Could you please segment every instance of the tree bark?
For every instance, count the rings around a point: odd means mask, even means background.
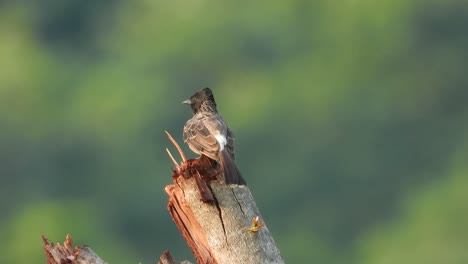
[[[236,263],[263,263],[284,263],[279,251],[269,231],[266,226],[258,227],[252,226],[252,220],[257,217],[261,218],[260,213],[247,186],[221,184],[214,180],[209,183],[214,199],[212,203],[203,202],[195,177],[186,178],[174,176],[174,184],[166,186],[165,190],[169,197],[168,209],[173,219],[193,252],[198,263],[223,264]]]

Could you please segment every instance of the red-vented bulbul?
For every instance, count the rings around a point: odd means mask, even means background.
[[[194,116],[185,123],[183,134],[184,143],[187,143],[191,150],[198,154],[204,155],[209,158],[216,161],[222,168],[224,176],[224,180],[226,184],[232,184],[245,185],[246,183],[242,177],[235,163],[234,142],[234,136],[223,119],[218,113],[214,97],[210,88],[204,88],[193,95],[182,104],[189,104],[193,111]]]

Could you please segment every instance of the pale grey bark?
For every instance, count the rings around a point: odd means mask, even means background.
[[[211,188],[215,197],[215,203],[206,203],[201,201],[201,197],[194,178],[185,179],[181,177],[177,177],[176,184],[165,187],[170,199],[168,207],[176,223],[194,252],[198,263],[218,263],[222,264],[239,263],[249,264],[284,263],[279,251],[266,225],[262,227],[256,232],[250,232],[249,229],[252,225],[252,219],[258,216],[263,221],[249,188],[245,186],[220,184],[215,181],[211,182]]]

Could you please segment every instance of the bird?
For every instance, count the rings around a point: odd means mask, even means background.
[[[224,177],[224,183],[229,184],[246,185],[245,181],[241,175],[235,163],[235,158],[234,145],[235,139],[231,131],[222,117],[218,114],[217,106],[212,92],[210,88],[206,87],[198,91],[187,100],[181,103],[190,105],[193,112],[193,117],[186,122],[183,129],[183,139],[190,149],[197,154],[203,155],[217,162],[221,167]]]

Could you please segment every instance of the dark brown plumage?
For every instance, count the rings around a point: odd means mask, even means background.
[[[193,111],[194,116],[185,123],[183,134],[184,143],[187,143],[191,150],[198,154],[204,155],[211,159],[216,161],[223,168],[224,180],[226,184],[234,184],[245,185],[246,183],[242,177],[235,163],[234,140],[234,136],[223,119],[218,113],[212,91],[208,88],[204,88],[193,95],[190,99],[183,102],[190,105]]]

